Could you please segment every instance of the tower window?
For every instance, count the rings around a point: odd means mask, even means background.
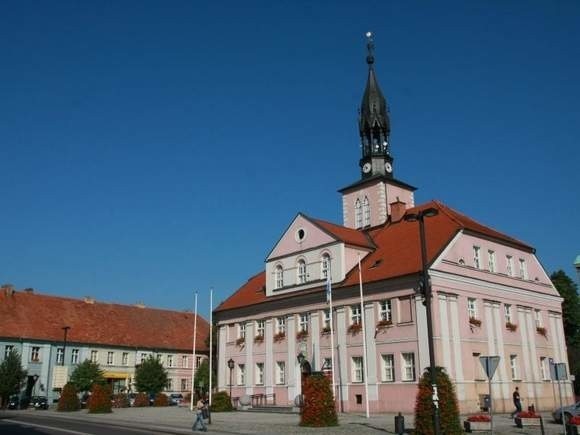
[[[359,198],[358,200],[358,197],[355,203],[355,227],[357,228],[361,228],[363,223],[363,221],[362,223],[363,217],[362,206]]]
[[[368,198],[367,199],[366,195],[363,201],[363,210],[364,226],[370,226],[371,222],[371,219],[370,206]]]

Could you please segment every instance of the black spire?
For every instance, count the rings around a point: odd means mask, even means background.
[[[368,53],[366,60],[369,66],[367,83],[361,103],[359,119],[359,131],[361,140],[362,154],[360,164],[364,177],[375,175],[392,175],[392,159],[390,155],[390,145],[389,141],[390,131],[390,123],[387,102],[380,88],[375,75],[374,66],[374,44],[372,32],[368,32],[366,36]]]

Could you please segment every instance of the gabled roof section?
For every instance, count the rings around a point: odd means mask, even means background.
[[[61,342],[63,338],[63,326],[70,326],[67,339],[71,343],[110,346],[118,346],[148,349],[163,349],[191,353],[193,340],[194,314],[190,312],[182,312],[100,302],[51,296],[28,291],[15,291],[5,288],[0,290],[0,338],[6,338]],[[209,333],[209,323],[198,315],[196,347],[198,351],[208,351],[205,341]]]
[[[214,311],[219,311],[242,307],[245,306],[257,304],[266,300],[265,290],[266,275],[264,270],[250,278],[247,282],[228,298],[220,304]]]
[[[308,218],[314,223],[336,239],[348,245],[350,245],[374,250],[375,246],[370,237],[365,232],[335,224],[318,219]]]

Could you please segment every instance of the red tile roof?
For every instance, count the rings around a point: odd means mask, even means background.
[[[99,302],[86,302],[82,300],[50,296],[27,291],[18,291],[14,292],[3,288],[0,292],[0,338],[20,338],[32,340],[62,341],[64,337],[63,326],[69,326],[67,340],[72,343],[174,350],[191,352],[193,341],[194,314],[190,313]],[[209,333],[209,323],[198,315],[196,347],[198,351],[208,351],[205,341]]]
[[[370,238],[363,232],[355,229],[349,228],[325,221],[308,217],[309,220],[337,239],[348,245],[352,245],[374,249],[375,246]]]
[[[366,231],[359,231],[322,221],[309,218],[314,222],[331,232],[344,241],[359,246],[373,246],[374,250],[362,260],[363,280],[369,282],[384,280],[419,272],[421,268],[421,260],[418,222],[408,222],[403,220]],[[431,207],[438,209],[440,214],[425,220],[427,253],[429,263],[433,262],[458,232],[464,230],[516,246],[526,251],[533,251],[532,247],[520,241],[481,224],[437,201],[432,201],[408,210],[407,213],[415,213]],[[216,308],[215,312],[255,305],[273,299],[292,297],[297,293],[267,297],[264,290],[265,282],[265,271],[256,275]],[[343,282],[334,284],[333,289],[358,284],[358,269],[355,268],[348,274]],[[361,242],[366,239],[366,244]],[[355,238],[354,233],[359,234]],[[308,292],[313,290],[303,290]]]

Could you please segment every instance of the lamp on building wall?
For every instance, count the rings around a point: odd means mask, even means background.
[[[67,343],[67,339],[68,331],[70,328],[70,326],[65,326],[61,328],[64,330],[64,342],[63,349],[62,362],[62,366],[66,365],[65,364],[66,347]]]
[[[432,298],[432,290],[430,280],[428,275],[427,256],[424,219],[435,216],[440,212],[436,209],[431,207],[423,210],[417,213],[405,214],[404,220],[410,222],[419,221],[421,252],[421,271],[420,292],[424,298],[424,304],[426,308],[428,342],[430,366],[430,378],[432,389],[432,398],[434,410],[433,417],[434,431],[435,435],[440,435],[440,414],[435,371],[436,367],[435,363],[434,344],[432,316],[431,302]]]
[[[230,382],[229,389],[230,401],[232,398],[232,375],[235,363],[233,359],[230,358],[227,363],[228,367],[230,371]]]

